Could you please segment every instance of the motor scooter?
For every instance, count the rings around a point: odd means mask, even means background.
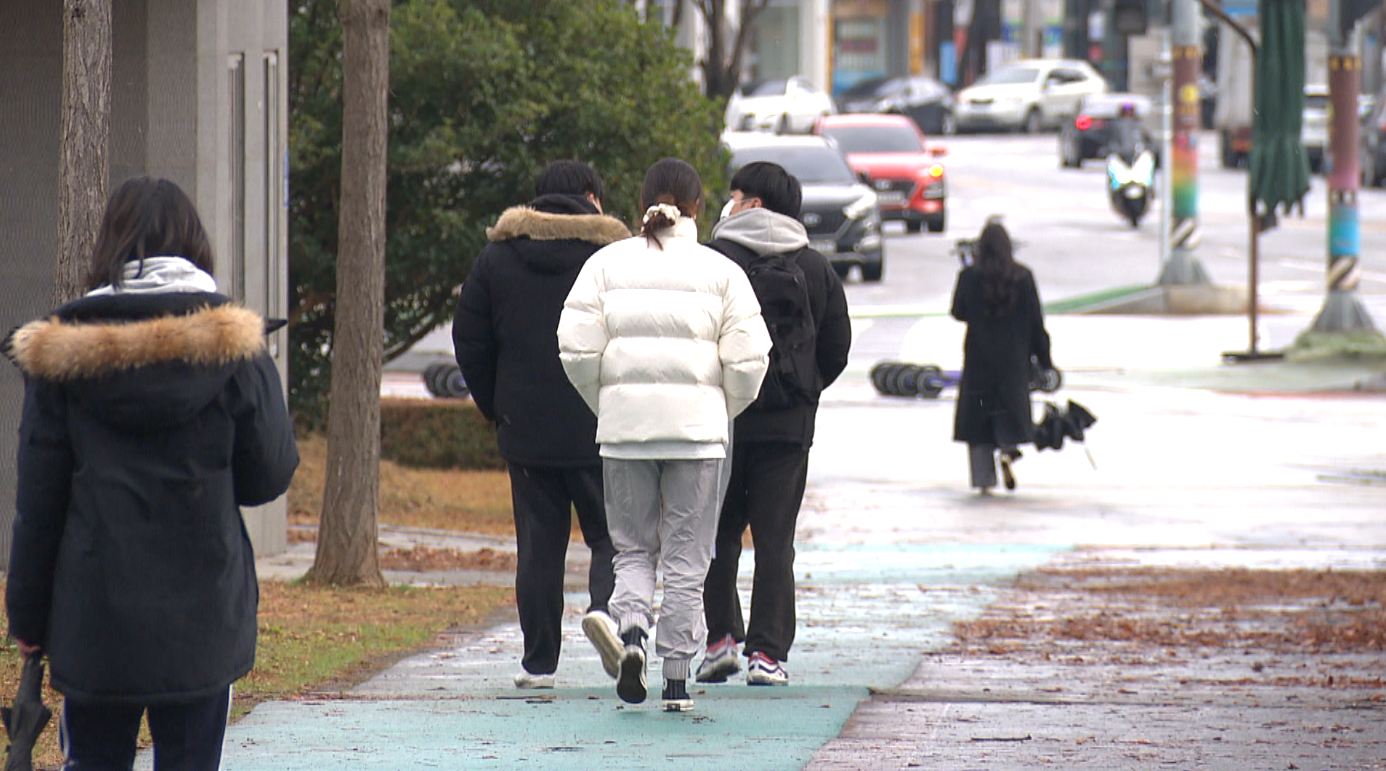
[[[1149,209],[1154,182],[1155,166],[1155,156],[1150,150],[1138,145],[1125,152],[1113,152],[1108,156],[1107,165],[1108,194],[1110,203],[1114,211],[1123,218],[1129,221],[1132,227],[1138,227],[1141,219]]]

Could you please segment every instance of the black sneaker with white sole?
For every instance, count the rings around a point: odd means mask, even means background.
[[[618,695],[624,702],[634,704],[642,703],[646,699],[647,693],[645,640],[647,636],[646,631],[637,627],[626,631],[621,636],[625,646],[619,664],[619,670],[616,687]]]
[[[687,691],[686,680],[679,679],[675,680],[666,680],[662,696],[662,707],[664,712],[681,712],[693,710],[694,703]]]

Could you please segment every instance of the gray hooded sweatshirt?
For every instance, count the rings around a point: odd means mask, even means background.
[[[804,226],[797,219],[763,208],[754,208],[733,215],[719,221],[712,230],[712,239],[724,239],[748,248],[758,255],[780,254],[801,249],[808,246],[809,240]]]

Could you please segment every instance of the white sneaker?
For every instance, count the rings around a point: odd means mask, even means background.
[[[619,637],[617,624],[604,610],[591,610],[582,619],[581,625],[584,633],[599,654],[603,668],[609,677],[616,678],[619,674],[621,657],[624,651],[624,647]]]
[[[523,670],[514,676],[514,683],[517,688],[529,690],[532,689],[553,689],[555,686],[555,674],[547,674],[537,675]]]
[[[728,677],[740,671],[739,659],[736,640],[729,634],[708,646],[703,659],[696,671],[696,681],[700,683],[725,683]]]
[[[747,671],[747,685],[762,685],[781,686],[788,685],[789,677],[782,664],[759,651],[750,653]]]

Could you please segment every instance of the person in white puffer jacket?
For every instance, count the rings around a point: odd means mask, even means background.
[[[565,302],[558,329],[560,356],[566,375],[598,418],[596,438],[602,455],[608,525],[615,547],[616,585],[606,615],[594,610],[583,620],[583,629],[607,662],[616,659],[618,696],[630,704],[646,698],[644,641],[654,621],[653,604],[657,568],[664,573],[664,593],[655,651],[663,660],[665,710],[678,712],[692,707],[686,688],[690,663],[706,638],[702,591],[714,548],[731,420],[757,398],[772,344],[745,271],[718,253],[699,244],[695,217],[703,205],[701,180],[689,163],[665,158],[648,169],[640,198],[645,211],[641,235],[605,246],[588,259]]]

